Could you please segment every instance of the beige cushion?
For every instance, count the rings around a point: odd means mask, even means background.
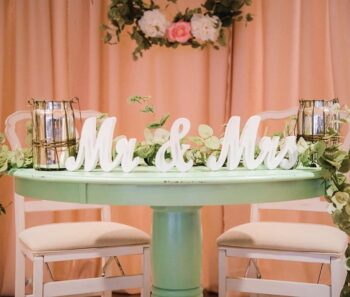
[[[343,253],[347,246],[348,238],[345,233],[334,227],[316,224],[294,223],[266,222],[258,222],[254,223],[248,223],[234,227],[222,234],[217,240],[218,246],[242,247],[258,249],[262,249],[290,251],[316,252],[323,253],[334,253],[338,254]]]
[[[20,241],[34,253],[50,252],[64,250],[81,249],[101,247],[111,247],[131,245],[148,244],[150,243],[150,238],[145,232],[127,225],[111,222],[77,222],[73,223],[61,223],[42,225],[29,228],[21,232],[19,236]]]

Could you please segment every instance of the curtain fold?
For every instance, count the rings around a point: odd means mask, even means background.
[[[103,43],[99,25],[106,22],[107,0],[88,1],[84,0],[1,0],[0,7],[0,131],[3,131],[5,118],[16,110],[28,108],[27,100],[31,98],[64,99],[79,96],[82,109],[95,109],[118,117],[116,133],[142,139],[145,125],[167,113],[171,114],[170,122],[179,117],[188,117],[192,124],[191,133],[195,133],[198,125],[204,123],[212,125],[218,135],[223,132],[223,125],[231,115],[240,115],[243,123],[250,115],[266,110],[287,108],[298,103],[298,99],[327,98],[338,96],[342,103],[350,105],[350,55],[350,0],[315,0],[303,1],[253,0],[253,6],[246,8],[255,15],[253,22],[235,24],[227,47],[217,50],[210,49],[200,50],[182,47],[175,50],[155,47],[145,53],[143,58],[135,62],[131,55],[136,44],[124,33],[119,44],[112,46]],[[217,291],[217,262],[216,237],[226,229],[249,220],[249,205],[204,207],[201,214],[203,226],[203,287],[209,290]],[[7,215],[0,218],[0,295],[10,295],[14,293],[14,220],[13,205],[9,205]],[[114,206],[111,218],[115,221],[126,223],[150,232],[152,217],[150,208],[142,206],[133,207]],[[287,272],[282,272],[282,266],[262,262],[263,275],[314,280],[318,268],[297,264],[288,264]],[[85,276],[97,273],[98,267],[96,261],[80,262],[55,266],[54,272],[59,277]],[[152,102],[156,108],[156,116],[139,113],[139,106],[127,104],[127,98],[135,94],[152,96]],[[0,199],[5,206],[13,200],[13,183],[10,177],[0,177]],[[78,211],[63,215],[58,214],[46,217],[47,222],[96,218],[96,213],[83,214]],[[306,216],[299,213],[293,213],[282,217],[297,221],[305,220],[331,223],[329,216]],[[199,0],[188,1],[179,0],[174,10],[183,10],[187,5],[198,6],[204,2]],[[127,271],[132,272],[138,270],[137,259],[130,260],[122,259]],[[233,274],[243,273],[246,261],[237,261],[231,268]],[[262,216],[268,220],[281,219],[281,214],[267,213]],[[27,221],[29,226],[42,220],[32,216]]]

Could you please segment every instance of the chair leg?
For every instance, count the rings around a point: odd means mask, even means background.
[[[18,243],[16,246],[16,257],[15,261],[16,265],[15,270],[15,297],[21,297],[25,296],[25,257],[21,250],[20,249]]]
[[[43,297],[43,257],[34,257],[33,264],[33,296],[36,297]]]
[[[106,277],[108,273],[109,264],[110,264],[112,258],[110,257],[102,257],[101,262],[101,271],[102,271],[101,275],[104,277]],[[100,292],[100,296],[103,297],[112,297],[112,291],[105,291],[101,293]]]
[[[249,261],[249,265],[248,269],[249,269],[247,274],[246,277],[251,278],[261,278],[261,274],[259,268],[258,269],[257,259],[252,259],[252,257]],[[248,296],[251,297],[259,297],[259,294],[253,293],[252,293]]]
[[[144,247],[143,252],[144,250],[143,257],[143,287],[141,291],[141,297],[150,297],[151,293],[151,277],[150,258],[150,248],[148,247]]]
[[[345,259],[346,258],[343,257],[339,258],[331,258],[331,297],[339,297],[346,278],[346,271],[344,261],[345,263]]]
[[[219,249],[218,263],[219,265],[218,270],[219,278],[218,287],[219,285],[218,292],[218,297],[226,297],[226,283],[227,267],[226,250],[222,249]]]

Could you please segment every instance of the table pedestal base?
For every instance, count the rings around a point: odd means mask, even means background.
[[[200,282],[202,247],[201,226],[199,212],[200,207],[153,207],[152,255],[153,283],[152,296],[157,297],[202,297],[202,290]]]

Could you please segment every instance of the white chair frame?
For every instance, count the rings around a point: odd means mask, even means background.
[[[141,288],[142,297],[150,297],[151,274],[150,267],[150,245],[137,245],[114,247],[91,248],[83,249],[65,250],[43,254],[39,256],[32,253],[32,251],[23,245],[19,239],[19,235],[25,228],[25,213],[57,211],[91,209],[96,209],[100,210],[101,216],[101,221],[111,221],[110,206],[90,205],[49,201],[26,201],[24,197],[14,193],[15,208],[16,250],[16,273],[15,296],[20,297],[28,296],[29,297],[64,296],[94,293],[98,293],[102,296],[112,296],[112,290],[117,290],[135,288]],[[52,281],[44,283],[44,266],[51,262],[97,258],[102,258],[102,265],[107,264],[109,257],[113,257],[137,254],[143,255],[143,274],[127,276],[100,277],[59,281]],[[5,125],[5,134],[10,144],[11,150],[22,148],[21,143],[16,134],[15,128],[18,121],[31,119],[30,111],[18,111],[7,117]],[[30,295],[25,295],[25,257],[33,262],[33,293]],[[80,112],[83,119],[88,117],[97,115],[97,111],[88,110]]]
[[[282,251],[262,249],[231,247],[219,247],[219,297],[226,297],[227,291],[243,292],[257,294],[269,294],[286,296],[333,297],[339,297],[343,285],[346,277],[345,260],[344,255],[322,253]],[[289,281],[271,280],[262,279],[255,259],[268,259],[288,261],[294,261],[325,264],[329,264],[331,272],[331,285]],[[320,212],[327,212],[328,203],[318,198],[312,198],[304,200],[283,202],[256,204],[251,204],[251,211],[250,222],[258,222],[260,219],[260,210],[265,209],[305,211]],[[246,276],[241,278],[229,278],[227,275],[227,257],[241,257],[250,259],[248,269]],[[296,115],[298,108],[294,107],[287,110],[281,111],[271,111],[260,113],[262,120],[270,119],[275,120],[287,118]],[[349,128],[343,145],[347,147],[350,137]],[[254,267],[254,271],[250,270]]]

